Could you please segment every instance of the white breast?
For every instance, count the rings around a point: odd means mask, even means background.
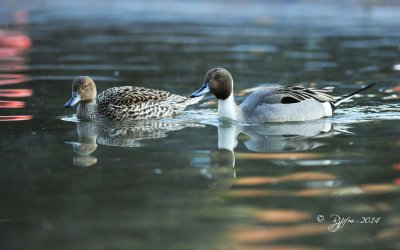
[[[234,120],[239,120],[240,117],[238,117],[237,110],[238,109],[236,104],[234,100],[234,97],[233,92],[227,99],[223,100],[218,100],[218,116],[221,118],[226,118]]]

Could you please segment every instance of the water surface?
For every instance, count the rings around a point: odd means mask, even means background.
[[[400,52],[399,9],[395,2],[383,1],[376,5],[367,1],[350,1],[346,4],[323,5],[317,1],[251,2],[177,2],[117,1],[113,4],[103,1],[94,6],[90,1],[38,1],[27,4],[6,1],[0,21],[0,102],[1,189],[0,222],[2,249],[242,249],[399,248],[400,225],[399,204],[400,138],[399,72]],[[163,89],[186,96],[198,88],[207,70],[217,66],[228,68],[233,73],[238,103],[254,88],[274,84],[296,84],[315,87],[333,86],[336,95],[345,94],[373,81],[380,82],[377,86],[343,104],[333,117],[316,121],[246,126],[216,119],[216,101],[210,96],[177,117],[136,122],[77,122],[73,116],[74,110],[64,110],[63,105],[69,98],[72,79],[79,75],[90,75],[96,82],[99,90],[127,84]],[[331,227],[335,214],[352,220],[340,228]]]

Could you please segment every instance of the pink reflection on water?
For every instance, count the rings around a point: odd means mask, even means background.
[[[13,48],[6,48],[0,47],[0,58],[13,57],[17,57],[19,53],[18,51]]]
[[[24,108],[25,106],[25,102],[21,101],[6,101],[0,100],[0,108]]]
[[[30,80],[29,76],[22,74],[11,74],[8,72],[15,72],[28,68],[25,64],[26,60],[26,51],[32,46],[32,42],[29,36],[23,31],[0,29],[0,86],[23,83],[27,82]],[[0,89],[0,97],[9,98],[18,98],[31,96],[34,92],[30,89]],[[12,13],[12,21],[17,28],[28,24],[28,17],[29,13],[25,11],[19,11]],[[6,109],[25,108],[25,101],[5,100],[0,100],[0,108]],[[5,116],[0,116],[0,121],[21,121],[30,120],[34,117],[31,115],[7,115]],[[1,73],[6,72],[8,73]]]
[[[9,97],[13,98],[20,97],[28,97],[32,95],[33,93],[34,92],[30,89],[0,89],[0,97]]]
[[[26,82],[30,80],[30,78],[25,75],[21,74],[1,74],[0,72],[0,85],[4,85],[15,84]]]
[[[23,121],[30,120],[34,117],[31,115],[12,115],[10,116],[0,116],[0,121]]]
[[[2,47],[13,48],[19,51],[23,51],[28,49],[31,45],[32,44],[30,38],[26,35],[22,33],[15,31],[11,31],[1,30],[0,28],[0,46]]]

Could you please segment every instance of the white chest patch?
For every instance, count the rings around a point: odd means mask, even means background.
[[[218,100],[218,116],[221,118],[228,118],[233,120],[237,120],[237,116],[235,106],[236,108],[236,103],[235,105],[233,94],[231,94],[227,99],[223,100]]]

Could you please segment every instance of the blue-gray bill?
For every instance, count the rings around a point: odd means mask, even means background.
[[[80,97],[77,92],[73,91],[72,93],[72,97],[71,98],[64,106],[66,108],[72,107],[73,106],[79,102],[81,98]]]
[[[196,91],[189,96],[190,98],[197,97],[204,95],[210,92],[210,90],[209,86],[207,82],[204,82],[202,86]]]

